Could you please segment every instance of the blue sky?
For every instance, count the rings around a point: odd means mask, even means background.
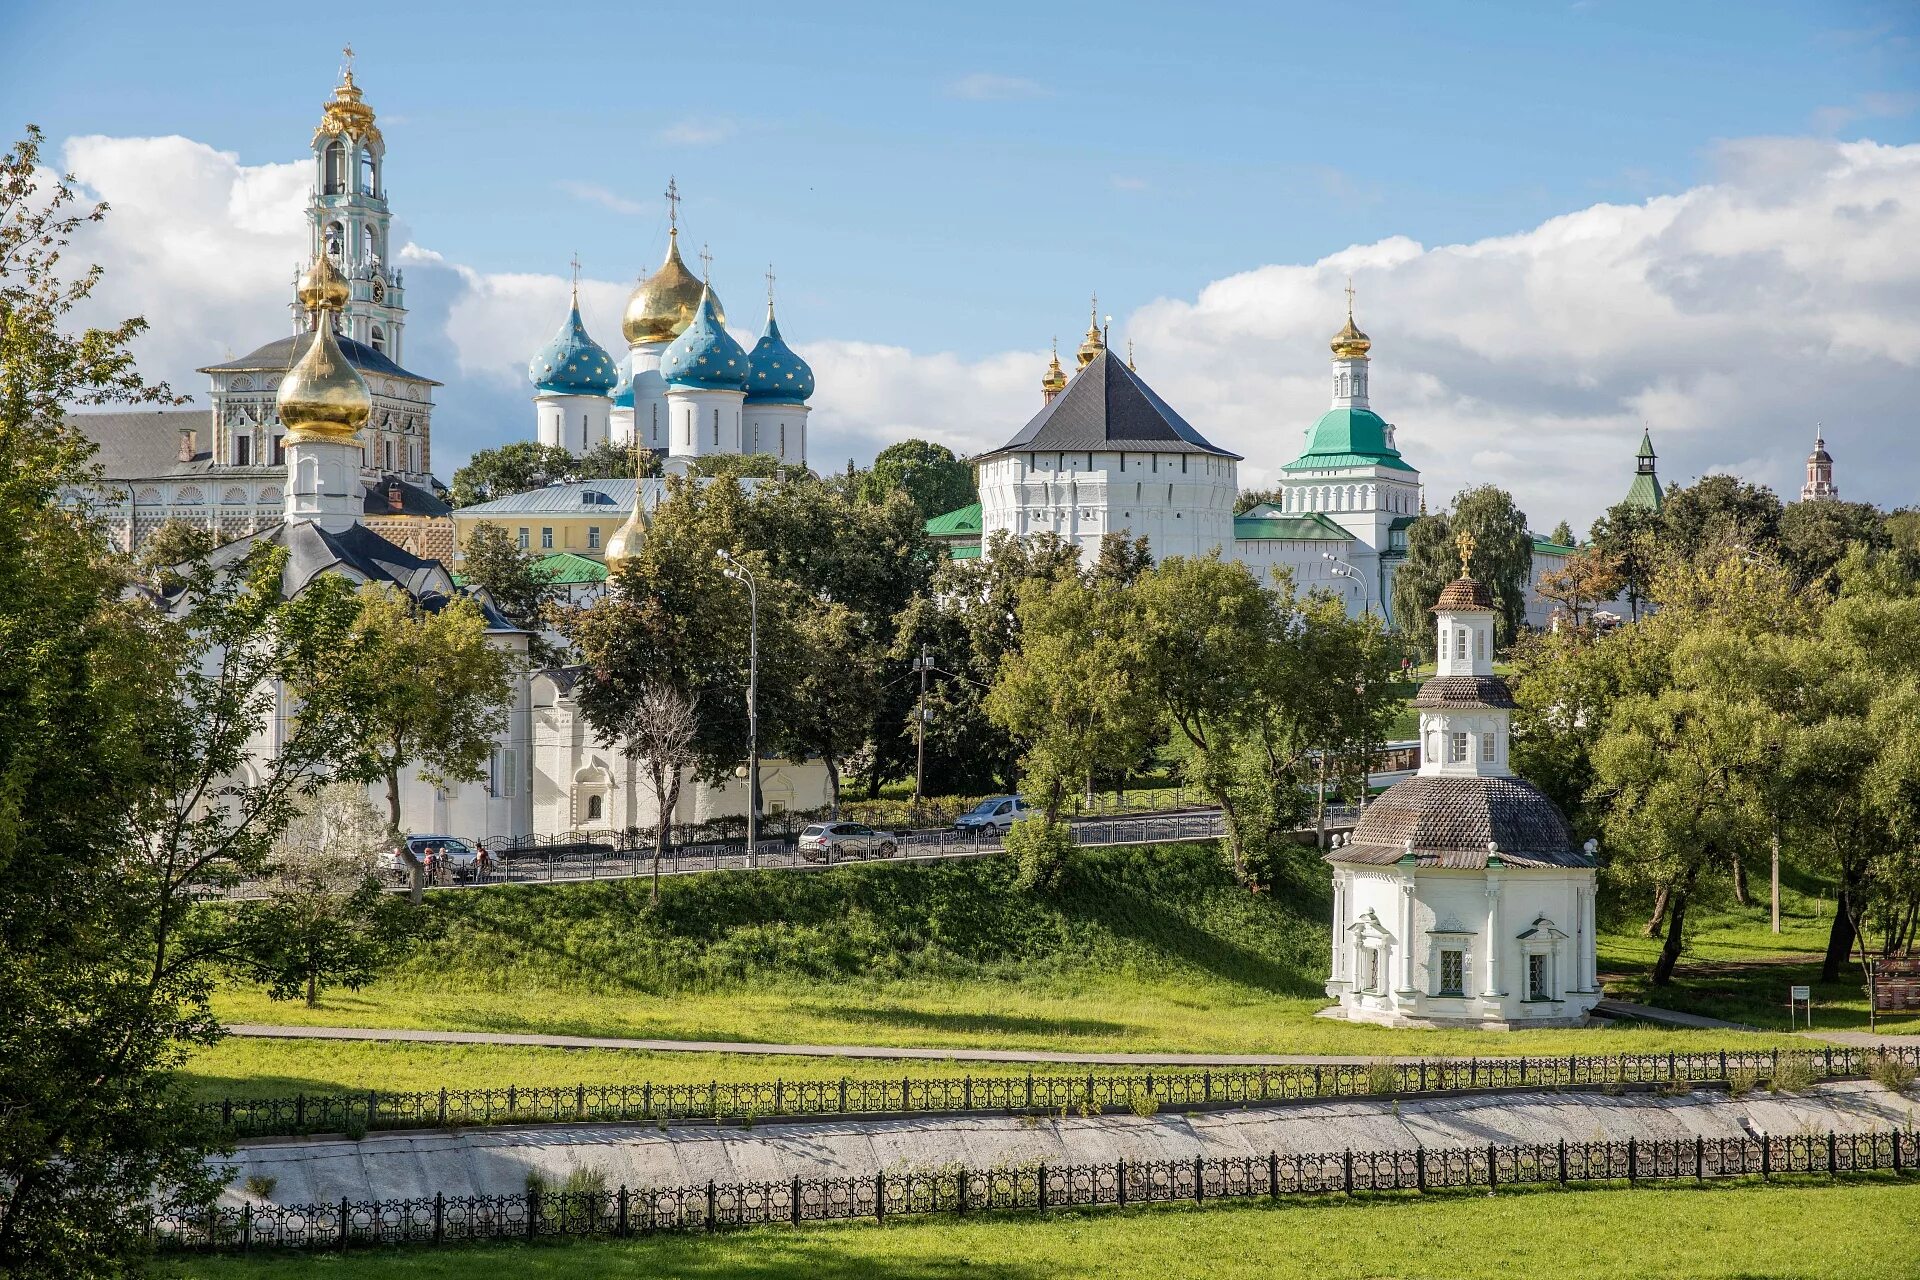
[[[1176,353],[1141,310],[1198,303],[1207,287],[1276,264],[1318,264],[1296,342],[1278,322],[1238,358],[1284,366],[1318,387],[1331,328],[1348,246],[1454,246],[1534,233],[1593,205],[1636,206],[1738,177],[1759,192],[1797,152],[1754,159],[1752,139],[1920,143],[1919,9],[1892,3],[1655,3],[816,5],[366,5],[341,7],[103,3],[21,6],[0,9],[0,118],[39,123],[53,140],[179,136],[235,157],[242,169],[299,161],[347,40],[389,143],[388,183],[403,235],[480,278],[560,277],[575,250],[606,296],[589,304],[590,328],[612,346],[618,293],[662,251],[665,177],[678,176],[689,250],[711,244],[716,288],[749,330],[768,261],[777,267],[783,328],[792,340],[886,345],[958,361],[959,374],[920,381],[924,396],[980,394],[978,439],[952,419],[887,404],[834,437],[834,383],[821,382],[822,440],[853,455],[911,429],[972,445],[1017,430],[1030,388],[1015,407],[992,391],[1055,334],[1071,346],[1094,288],[1121,330],[1136,316],[1149,379]],[[1798,405],[1758,444],[1688,420],[1664,425],[1681,469],[1751,465],[1778,486],[1804,449]],[[442,460],[526,431],[503,373],[489,402],[437,367],[465,420],[445,433]],[[1378,341],[1377,394],[1393,388],[1397,284],[1359,257],[1362,318]],[[1634,440],[1658,379],[1557,411]],[[1509,451],[1463,436],[1433,439],[1435,484],[1457,485]],[[1491,377],[1456,385],[1451,420],[1535,411]],[[487,358],[461,350],[464,370],[533,345],[559,318],[540,311]],[[1903,376],[1876,393],[1890,405],[1914,398],[1907,347],[1892,352]],[[279,272],[246,325],[282,323]],[[1576,478],[1563,477],[1536,502],[1578,506]],[[1402,386],[1417,383],[1420,334],[1407,333]],[[1266,411],[1288,424],[1311,407],[1285,398]],[[1223,424],[1260,416],[1251,406],[1222,405]],[[1916,302],[1904,295],[1882,302],[1906,321]],[[1286,459],[1248,456],[1256,471]]]

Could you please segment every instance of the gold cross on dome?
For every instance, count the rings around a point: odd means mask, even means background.
[[[768,299],[769,309],[773,304],[773,299],[774,285],[776,277],[774,272],[773,265],[769,262],[765,277],[768,288]]]
[[[1470,562],[1476,544],[1476,540],[1470,531],[1463,531],[1456,540],[1460,555],[1462,577],[1470,577]]]
[[[670,228],[677,229],[677,209],[681,199],[677,189],[677,180],[671,176],[664,194],[669,206]]]
[[[576,292],[580,277],[581,264],[576,251],[570,260],[571,275],[573,286]]]

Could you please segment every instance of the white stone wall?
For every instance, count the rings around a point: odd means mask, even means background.
[[[671,386],[667,392],[668,450],[670,456],[688,458],[741,453],[744,391]]]
[[[1080,548],[1084,557],[1096,556],[1101,538],[1110,531],[1148,538],[1153,558],[1200,555],[1232,545],[1233,506],[1238,491],[1236,462],[1210,454],[1095,451],[1091,452],[1022,452],[994,455],[979,465],[979,483],[982,499],[983,542],[999,529],[1017,536],[1051,532]]]
[[[609,397],[597,395],[562,395],[545,393],[535,396],[536,438],[540,444],[565,448],[577,458],[609,440],[611,401]]]
[[[775,404],[747,402],[743,408],[743,454],[771,454],[785,464],[803,467],[806,462],[806,430],[810,408],[804,405]]]

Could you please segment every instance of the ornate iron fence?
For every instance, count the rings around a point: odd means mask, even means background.
[[[1581,1055],[1418,1060],[1254,1067],[950,1076],[677,1084],[578,1084],[405,1092],[376,1090],[208,1101],[200,1104],[202,1114],[236,1138],[313,1133],[570,1121],[604,1122],[933,1113],[1123,1112],[1331,1098],[1531,1087],[1574,1088],[1700,1084],[1771,1079],[1786,1062],[1793,1073],[1825,1078],[1863,1077],[1880,1054],[1920,1068],[1920,1045],[1883,1050],[1828,1046],[1805,1051],[1760,1050],[1601,1056]]]
[[[738,1226],[997,1210],[1046,1210],[1059,1207],[1383,1191],[1418,1191],[1551,1184],[1658,1181],[1799,1174],[1843,1175],[1882,1170],[1905,1174],[1920,1156],[1920,1132],[1908,1131],[1501,1145],[1158,1160],[1063,1166],[1038,1163],[980,1169],[879,1170],[869,1175],[585,1191],[540,1191],[494,1196],[453,1196],[286,1206],[267,1204],[169,1206],[156,1213],[151,1227],[157,1246],[167,1250],[328,1249],[516,1238],[620,1236],[673,1231],[715,1231]]]

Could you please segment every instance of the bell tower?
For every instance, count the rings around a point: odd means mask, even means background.
[[[344,61],[340,80],[310,141],[315,166],[309,204],[310,252],[329,256],[349,286],[349,298],[334,320],[340,332],[400,364],[405,311],[401,273],[391,265],[390,220],[384,176],[384,140],[353,76],[351,46],[343,49]],[[310,313],[298,313],[296,319],[304,329]]]

